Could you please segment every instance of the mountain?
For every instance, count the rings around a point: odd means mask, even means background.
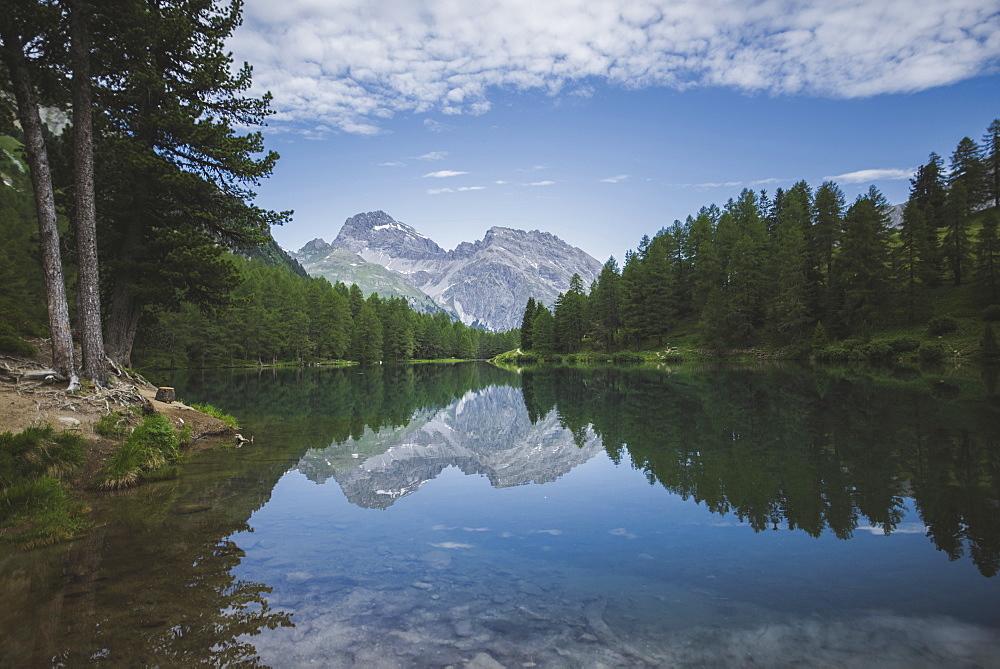
[[[382,451],[360,460],[343,460],[342,452],[355,447],[352,443],[336,444],[324,449],[310,449],[300,460],[296,468],[311,480],[322,483],[331,478],[337,481],[349,501],[360,507],[384,509],[411,493],[452,465],[467,475],[483,475],[497,488],[552,482],[603,451],[602,442],[592,430],[577,435],[562,426],[556,411],[532,424],[519,389],[506,386],[494,386],[477,392],[470,392],[444,409],[418,413],[407,427],[373,433],[366,431],[365,438],[377,440]]]
[[[571,246],[552,234],[499,227],[490,228],[481,241],[460,243],[454,250],[446,251],[432,240],[381,211],[357,214],[348,219],[332,243],[315,239],[294,255],[311,275],[333,276],[324,272],[323,262],[338,249],[350,251],[368,263],[382,267],[431,298],[439,307],[453,314],[465,323],[495,330],[504,330],[519,326],[529,296],[551,306],[559,293],[565,291],[573,274],[579,273],[586,286],[596,279],[602,264],[580,249]]]
[[[321,239],[314,239],[296,253],[292,254],[310,276],[327,278],[331,283],[341,281],[349,285],[356,283],[365,295],[377,293],[384,297],[400,297],[407,300],[411,307],[417,311],[431,313],[442,310],[429,296],[408,283],[401,277],[380,265],[368,262],[349,250],[342,248],[335,248]]]

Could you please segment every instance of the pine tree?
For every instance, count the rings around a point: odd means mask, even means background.
[[[1000,210],[995,209],[984,215],[982,225],[977,235],[975,247],[976,259],[976,280],[988,297],[989,303],[994,304],[1000,302],[1000,229]]]
[[[888,262],[888,204],[880,192],[873,185],[866,195],[858,197],[845,215],[843,240],[834,268],[834,287],[839,293],[839,318],[841,334],[865,336],[877,325],[884,322],[889,289]]]
[[[587,328],[587,296],[583,289],[582,279],[578,274],[574,274],[571,279],[569,288],[566,293],[559,295],[555,303],[554,323],[556,343],[556,350],[560,352],[571,353],[579,351]]]
[[[533,349],[533,339],[532,335],[534,318],[536,314],[536,303],[533,297],[529,297],[525,307],[520,330],[520,348],[525,351]]]
[[[380,361],[383,356],[383,332],[382,325],[372,305],[366,301],[359,312],[355,325],[355,330],[352,342],[350,358],[361,363],[370,363]]]
[[[966,137],[960,141],[952,155],[950,168],[949,183],[952,188],[960,183],[964,186],[967,205],[970,210],[974,209],[985,201],[987,189],[986,170],[982,159],[981,150],[974,140]]]
[[[610,257],[603,266],[598,278],[592,285],[589,298],[590,312],[590,321],[595,343],[607,351],[611,351],[615,345],[620,324],[620,287],[621,277],[615,257]]]
[[[92,74],[101,87],[94,92],[101,101],[103,131],[96,151],[103,157],[97,173],[102,270],[107,286],[105,343],[110,359],[127,364],[141,314],[153,304],[173,309],[179,295],[191,300],[201,293],[190,284],[221,273],[211,263],[218,260],[194,247],[194,240],[207,247],[222,243],[243,249],[263,242],[269,227],[286,219],[288,215],[266,211],[251,204],[252,188],[271,173],[278,154],[264,150],[261,132],[239,133],[236,128],[259,127],[269,113],[269,96],[245,96],[252,83],[250,66],[234,69],[225,42],[242,20],[240,2],[219,5],[201,0],[128,0],[94,7],[110,25],[102,41],[93,45],[105,66]],[[187,262],[171,266],[177,271],[162,273],[163,256],[155,246],[170,232],[190,240]]]
[[[948,193],[946,206],[947,216],[947,221],[944,239],[944,255],[956,286],[962,285],[970,260],[970,246],[969,231],[971,215],[966,180],[956,180],[952,185]]]
[[[995,119],[990,124],[982,140],[982,159],[984,166],[986,184],[985,189],[986,200],[992,203],[993,207],[1000,208],[1000,119]]]
[[[70,379],[69,391],[77,387],[77,378],[56,216],[55,195],[48,152],[45,142],[38,95],[39,79],[43,77],[45,63],[39,63],[40,57],[32,59],[31,54],[37,53],[36,42],[46,40],[42,34],[45,25],[57,22],[52,6],[26,3],[19,13],[5,8],[3,19],[0,23],[0,59],[6,71],[1,83],[9,77],[18,116],[25,139],[25,151],[30,171],[35,199],[52,347],[52,365],[57,372]]]
[[[943,261],[942,251],[938,235],[946,223],[946,190],[941,159],[936,153],[931,153],[927,163],[919,168],[915,176],[911,181],[911,188],[909,200],[919,212],[924,231],[924,239],[913,237],[912,242],[913,247],[915,278],[928,287],[935,287],[940,284]]]
[[[799,182],[781,198],[774,235],[772,254],[772,265],[769,284],[774,287],[769,302],[769,326],[777,342],[781,344],[797,343],[803,340],[810,319],[808,270],[811,264],[806,239],[806,232],[809,228],[811,201],[809,189],[805,182]]]
[[[831,274],[835,249],[840,243],[843,234],[845,198],[841,189],[833,182],[824,182],[816,191],[814,200],[815,212],[815,221],[809,241],[816,261],[816,266],[820,269],[823,276],[828,278]]]
[[[532,324],[533,336],[533,350],[541,354],[552,354],[555,350],[555,343],[554,320],[550,311],[539,303],[537,312]]]

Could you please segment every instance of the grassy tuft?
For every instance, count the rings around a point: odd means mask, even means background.
[[[166,417],[157,414],[146,417],[114,452],[108,462],[98,486],[104,489],[117,489],[131,487],[146,479],[160,479],[176,476],[176,469],[170,468],[177,461],[179,453],[179,439]]]
[[[49,425],[30,427],[19,433],[3,432],[0,436],[0,540],[21,543],[29,546],[40,545],[75,536],[87,525],[81,515],[84,507],[72,499],[64,486],[56,477],[71,475],[79,469],[84,460],[82,435],[68,432],[57,432]]]
[[[95,432],[106,437],[118,439],[123,438],[132,430],[136,420],[136,415],[133,410],[127,409],[122,411],[114,411],[104,415],[94,424],[94,428]]]
[[[235,431],[239,428],[236,418],[233,416],[224,412],[210,404],[205,403],[201,404],[189,404],[193,409],[214,417],[226,423],[229,427]]]

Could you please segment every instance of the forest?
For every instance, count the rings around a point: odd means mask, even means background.
[[[952,333],[962,318],[979,323],[985,357],[997,356],[991,322],[1000,318],[1000,119],[991,122],[980,144],[966,136],[958,143],[946,168],[941,157],[933,152],[912,178],[910,196],[894,222],[890,204],[874,186],[848,206],[838,184],[826,181],[814,189],[804,180],[770,195],[745,189],[721,208],[713,204],[649,237],[645,235],[620,267],[612,256],[588,290],[577,276],[551,307],[527,300],[521,330],[521,349],[543,354],[572,354],[588,350],[605,352],[648,349],[681,340],[719,353],[756,347],[781,350],[791,357],[821,353],[834,358],[851,354],[853,346],[868,346],[868,357],[886,356],[921,346],[920,339]],[[872,338],[901,334],[885,341],[885,345],[871,347]],[[940,355],[931,341],[923,349],[929,357]]]
[[[250,96],[251,67],[234,65],[224,43],[241,21],[241,3],[181,0],[154,3],[126,0],[113,6],[79,0],[47,3],[21,2],[3,18],[0,46],[0,348],[13,354],[32,351],[22,337],[43,336],[52,339],[53,368],[75,383],[78,371],[97,386],[106,383],[106,359],[117,365],[206,365],[347,359],[361,361],[490,356],[516,346],[516,334],[486,333],[452,321],[444,314],[417,314],[404,301],[361,295],[357,289],[299,275],[271,239],[270,227],[289,221],[292,212],[265,211],[254,205],[254,188],[271,173],[279,155],[264,148],[262,133],[243,129],[262,127],[270,113],[270,95]],[[78,360],[73,341],[80,343],[82,360]]]

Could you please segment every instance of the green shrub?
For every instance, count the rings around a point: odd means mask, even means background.
[[[86,524],[79,516],[83,506],[73,500],[57,477],[69,475],[81,467],[84,460],[82,435],[70,432],[56,432],[50,425],[27,428],[19,433],[3,432],[0,436],[0,540],[37,545],[75,536]]]
[[[944,316],[939,316],[928,321],[927,326],[928,333],[933,336],[939,336],[955,332],[958,328],[958,324],[956,320],[950,317]]]
[[[1000,321],[1000,305],[993,304],[987,307],[983,311],[981,317],[983,321],[992,322]]]
[[[926,363],[941,362],[945,357],[945,348],[939,343],[933,342],[931,343],[925,343],[921,345],[918,351],[918,356],[921,361]]]
[[[71,432],[56,432],[51,425],[29,427],[19,433],[3,432],[0,436],[0,488],[5,488],[20,480],[44,476],[51,476],[55,477],[68,475],[78,470],[84,461],[83,440],[82,435]]]
[[[143,479],[164,478],[164,474],[169,466],[177,461],[179,453],[179,440],[166,417],[159,414],[154,414],[144,418],[142,422],[113,453],[105,468],[99,487],[107,489],[124,488],[134,486]]]
[[[918,339],[909,337],[902,337],[891,340],[888,345],[897,353],[905,353],[917,350],[920,346],[920,342]]]
[[[25,357],[29,357],[37,353],[37,349],[29,343],[24,341],[18,333],[4,320],[0,320],[0,353],[17,356]]]
[[[615,364],[635,364],[643,362],[644,358],[640,354],[627,351],[621,351],[613,354],[612,357],[612,362]]]
[[[210,404],[205,403],[203,404],[191,404],[190,406],[194,409],[223,421],[231,428],[236,431],[239,427],[236,418],[229,414],[224,413],[219,409]]]
[[[95,432],[104,436],[112,438],[123,438],[131,431],[135,418],[135,413],[130,410],[124,410],[122,411],[114,411],[104,415],[94,424],[94,428]]]
[[[889,362],[894,359],[896,353],[893,348],[888,342],[876,340],[868,343],[860,351],[861,355],[870,362],[877,363],[882,363]]]

